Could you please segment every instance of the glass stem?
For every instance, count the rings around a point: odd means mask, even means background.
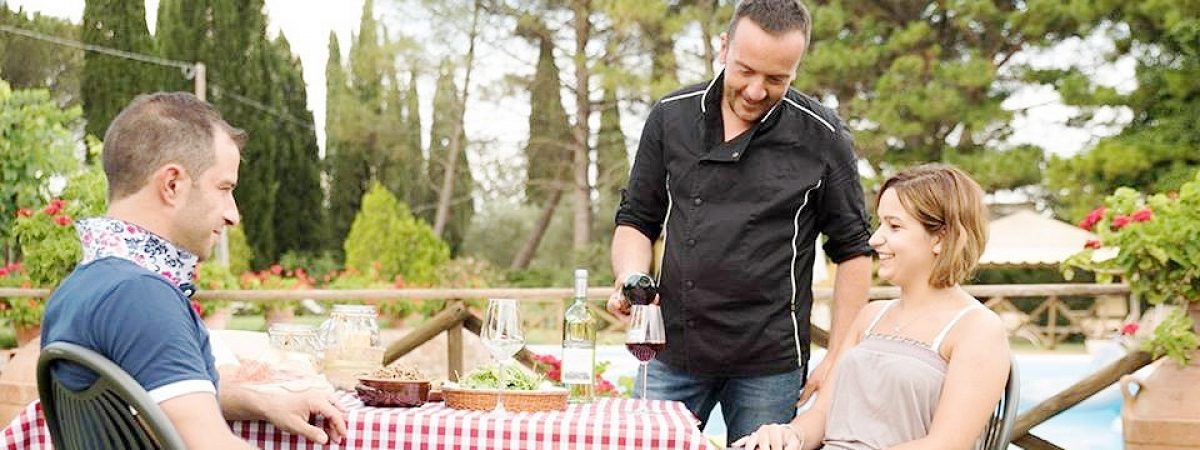
[[[501,412],[505,411],[503,404],[503,397],[506,387],[507,382],[506,379],[506,367],[507,359],[499,360],[500,378],[500,383],[499,392],[497,398],[497,405],[496,410]]]
[[[647,401],[647,390],[648,366],[648,362],[640,363],[641,367],[642,377],[642,399]],[[646,408],[644,402],[642,408]]]

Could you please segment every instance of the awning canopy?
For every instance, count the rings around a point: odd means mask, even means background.
[[[1095,234],[1070,224],[1027,210],[1023,210],[990,222],[989,239],[980,263],[984,266],[1048,266],[1057,265],[1075,253],[1083,249],[1085,244],[1089,240],[1098,238]]]

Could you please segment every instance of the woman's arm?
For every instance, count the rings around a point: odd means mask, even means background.
[[[753,434],[734,443],[732,447],[743,447],[747,449],[781,450],[810,450],[820,448],[824,437],[826,418],[832,402],[834,384],[837,378],[839,360],[829,361],[830,367],[825,383],[827,387],[817,396],[814,406],[798,415],[788,424],[775,424],[762,426]],[[840,359],[848,350],[859,343],[868,324],[879,312],[886,302],[871,302],[860,309],[843,340],[839,354],[833,355],[827,353],[827,357]]]
[[[893,447],[892,450],[927,449],[970,449],[982,432],[1004,391],[1010,367],[1010,351],[1007,333],[1000,320],[994,313],[989,311],[969,313],[959,325],[952,329],[945,342],[949,360],[948,372],[931,426],[929,434],[924,438]]]

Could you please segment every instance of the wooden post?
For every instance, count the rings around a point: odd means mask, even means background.
[[[447,337],[447,343],[448,371],[447,379],[458,382],[457,375],[463,373],[464,360],[463,339],[463,325],[461,319],[446,329]],[[460,307],[465,312],[469,313],[461,300],[454,300],[448,308]]]
[[[386,349],[383,361],[384,365],[390,364],[400,357],[410,352],[431,339],[438,334],[460,324],[470,314],[462,302],[455,302],[425,322],[419,327],[392,344]]]
[[[816,325],[810,324],[810,339],[811,343],[827,349],[829,348],[829,340],[830,336],[829,332]]]
[[[1033,434],[1027,434],[1018,439],[1015,439],[1011,442],[1025,450],[1065,450],[1060,447]]]
[[[1013,432],[1014,442],[1028,434],[1029,430],[1062,412],[1076,405],[1119,380],[1123,376],[1129,374],[1149,364],[1153,361],[1150,354],[1142,351],[1135,351],[1097,371],[1063,391],[1041,402],[1018,417]]]
[[[1057,309],[1058,297],[1052,295],[1047,298],[1048,327],[1049,339],[1047,344],[1048,348],[1052,350],[1055,349],[1058,341],[1057,332]]]

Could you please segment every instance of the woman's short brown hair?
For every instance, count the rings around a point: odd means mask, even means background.
[[[187,92],[158,93],[137,96],[111,123],[104,136],[102,160],[109,186],[108,196],[110,201],[121,199],[138,191],[144,187],[152,173],[168,163],[180,164],[193,177],[197,177],[215,163],[214,141],[218,129],[229,135],[239,148],[243,147],[247,139],[246,132],[229,125],[212,105]]]
[[[876,198],[876,210],[883,193],[888,189],[894,189],[905,210],[919,221],[929,233],[939,236],[942,242],[942,251],[936,255],[929,282],[934,288],[947,288],[962,282],[971,276],[985,248],[988,236],[988,213],[983,200],[983,192],[978,183],[960,169],[946,164],[926,164],[906,169],[886,180],[881,187]]]

